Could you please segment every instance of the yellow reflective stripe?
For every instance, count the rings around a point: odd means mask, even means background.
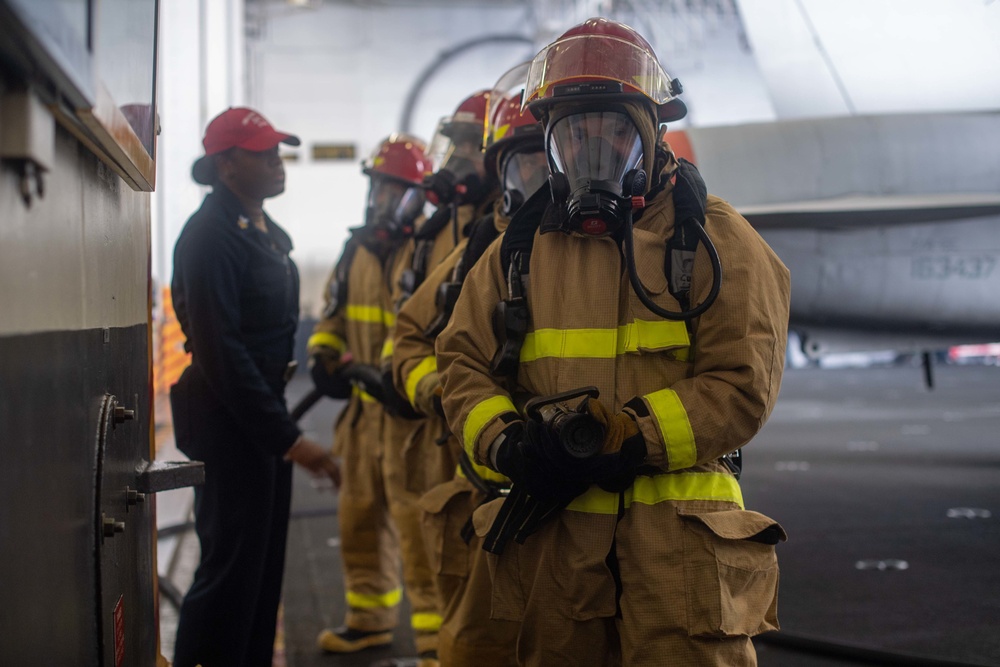
[[[443,619],[440,615],[433,613],[415,613],[411,615],[411,625],[414,630],[420,632],[437,632],[442,625]]]
[[[311,348],[319,346],[327,347],[335,349],[341,353],[345,352],[347,348],[346,343],[341,337],[332,333],[318,332],[311,335],[307,342],[307,348]]]
[[[506,476],[489,468],[474,462],[470,461],[474,470],[482,480],[503,485],[510,485],[510,480]],[[465,474],[460,465],[456,467],[456,476],[467,479]]]
[[[744,503],[740,486],[733,476],[725,473],[703,472],[663,474],[654,476],[638,476],[631,487],[624,492],[625,509],[635,503],[647,505],[653,505],[667,501],[682,501],[703,500],[733,502],[744,509]],[[566,510],[599,514],[616,514],[618,510],[619,494],[606,491],[595,485],[568,505]]]
[[[509,396],[494,396],[479,403],[471,410],[465,422],[463,430],[463,441],[465,449],[471,459],[475,461],[474,450],[475,443],[483,428],[496,417],[505,412],[517,412]]]
[[[667,457],[668,470],[679,470],[691,467],[696,463],[697,453],[693,431],[685,409],[675,391],[668,389],[664,389],[644,396],[650,407],[652,414],[656,418],[660,433],[664,443]]]
[[[353,321],[371,323],[379,323],[388,326],[394,326],[396,318],[394,314],[379,307],[375,306],[348,305],[346,309],[346,319]]]
[[[527,334],[521,349],[520,360],[523,363],[543,358],[612,358],[616,356],[617,330],[607,329],[540,329]]]
[[[357,386],[352,386],[352,395],[355,396],[360,397],[361,401],[366,403],[377,402],[377,399]]]
[[[567,510],[574,511],[597,514],[617,514],[618,510],[618,494],[606,491],[595,485],[593,485],[585,492],[569,503],[566,508]]]
[[[397,606],[401,602],[402,594],[402,588],[398,588],[383,594],[362,594],[351,591],[347,591],[346,596],[347,603],[350,607],[366,609],[379,608],[388,608]]]
[[[697,500],[726,501],[735,503],[742,509],[744,505],[741,489],[737,480],[731,474],[715,472],[690,472],[659,475],[651,477],[643,476],[637,477],[631,489],[626,492],[626,508],[633,503],[649,505],[672,500]]]
[[[380,357],[384,360],[392,356],[394,346],[392,338],[386,338],[383,344],[381,352]]]
[[[622,329],[626,329],[625,336],[628,342],[625,348],[626,353],[637,351],[640,347],[646,349],[653,349],[673,347],[690,347],[690,341],[686,325],[683,321],[655,320],[657,321],[636,320],[631,323],[619,328],[619,335],[622,336]]]
[[[540,329],[527,334],[520,355],[520,362],[529,362],[544,358],[611,358],[645,349],[685,348],[691,345],[685,323],[665,320],[654,321],[636,320],[613,329]],[[686,351],[678,350],[677,358],[687,358]]]
[[[424,358],[411,372],[407,378],[405,388],[407,397],[410,403],[415,406],[416,394],[417,386],[422,379],[432,372],[436,372],[437,368],[435,355],[431,355]]]

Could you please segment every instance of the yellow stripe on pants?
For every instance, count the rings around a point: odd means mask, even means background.
[[[347,590],[346,597],[347,604],[351,607],[356,608],[368,609],[384,607],[384,608],[395,607],[401,602],[402,596],[402,588],[398,588],[383,594],[362,594]]]
[[[418,632],[436,632],[440,629],[443,619],[439,614],[431,613],[414,613],[411,617],[411,625],[414,630]]]

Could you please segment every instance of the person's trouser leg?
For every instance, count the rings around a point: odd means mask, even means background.
[[[421,522],[422,512],[418,504],[419,498],[428,488],[444,481],[431,464],[441,448],[429,436],[430,423],[426,420],[418,422],[388,417],[385,444],[385,468],[386,490],[393,520],[399,531],[405,589],[411,608],[411,622],[418,654],[437,650],[437,635],[442,621],[439,598],[423,537]]]
[[[511,667],[516,665],[515,650],[520,623],[511,621],[490,619],[492,589],[486,554],[482,547],[482,539],[473,534],[466,533],[470,538],[467,544],[462,534],[474,510],[482,501],[483,496],[466,480],[456,480],[450,483],[456,492],[436,516],[425,516],[425,537],[441,546],[435,550],[440,552],[439,563],[431,562],[438,572],[437,581],[442,596],[443,622],[439,633],[438,652],[441,667],[461,667],[465,665],[480,667]],[[463,482],[465,490],[458,490]]]
[[[274,504],[271,519],[271,528],[261,580],[261,588],[255,613],[253,619],[251,635],[245,664],[270,667],[273,655],[274,634],[281,597],[290,511],[292,480],[292,463],[278,462],[274,472],[275,485]]]
[[[381,418],[381,408],[366,406],[363,412],[347,432],[339,427],[336,437],[346,436],[339,448],[342,455],[342,485],[339,495],[338,515],[348,608],[346,623],[347,628],[369,632],[390,630],[397,625],[402,592],[400,578],[400,560],[398,534],[390,518],[382,470],[381,425],[372,421]]]
[[[756,667],[756,655],[750,636],[761,623],[773,603],[774,590],[767,568],[773,558],[773,546],[714,535],[703,522],[681,517],[679,509],[706,511],[734,509],[728,504],[716,501],[692,501],[684,503],[663,502],[650,505],[635,503],[626,511],[618,527],[616,553],[621,580],[621,617],[618,627],[624,664],[637,666],[671,664],[711,667]]]
[[[237,456],[229,453],[205,456],[206,482],[195,490],[195,527],[201,546],[201,559],[193,583],[182,604],[176,638],[174,664],[178,667],[269,664],[275,629],[272,619],[269,628],[255,625],[257,614],[267,615],[261,604],[272,604],[273,593],[262,597],[263,577],[272,552],[285,549],[283,525],[287,525],[288,500],[280,497],[288,491],[276,483],[276,470],[289,467],[278,458],[249,452],[244,448]],[[248,662],[251,636],[257,634],[253,641],[267,657]],[[280,592],[281,570],[267,584]],[[274,520],[279,512],[285,517]]]
[[[533,667],[547,667],[551,665],[572,665],[580,667],[611,667],[622,664],[615,628],[615,583],[605,563],[613,539],[615,515],[564,510],[544,524],[521,544],[511,539],[500,556],[486,555],[490,565],[492,585],[491,600],[492,618],[520,622],[516,652],[518,664]],[[484,521],[500,507],[493,502],[477,511],[476,533],[481,538],[492,521]]]

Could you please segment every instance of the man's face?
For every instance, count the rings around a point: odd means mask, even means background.
[[[637,128],[627,114],[615,110],[574,114],[558,119],[553,124],[549,149],[558,169],[567,175],[572,182],[578,179],[604,180],[619,183],[626,172],[642,165],[642,142]]]
[[[262,151],[251,151],[237,147],[232,149],[220,157],[218,165],[220,175],[225,183],[232,189],[245,197],[262,200],[282,193],[285,188],[285,175],[284,166],[279,154],[279,149],[276,147]]]

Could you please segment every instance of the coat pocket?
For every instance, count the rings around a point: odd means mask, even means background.
[[[510,543],[504,553],[499,556],[491,553],[486,553],[487,563],[492,585],[490,619],[497,620],[521,621],[525,607],[525,595],[520,583],[520,576],[517,566],[518,545]],[[473,523],[476,535],[482,540],[490,530],[505,499],[501,498],[484,504],[473,513]]]
[[[469,546],[462,537],[463,530],[471,517],[473,488],[466,480],[457,478],[434,487],[420,498],[419,505],[423,511],[422,522],[423,533],[432,571],[436,574],[466,578],[469,572]]]
[[[409,492],[420,495],[453,478],[457,464],[452,453],[454,442],[447,442],[443,445],[437,444],[437,434],[441,434],[442,422],[435,418],[421,420],[418,426],[409,433],[401,454],[405,470],[405,486]]]
[[[677,511],[684,523],[683,537],[686,605],[688,621],[688,631],[691,636],[753,636],[765,631],[779,629],[776,610],[779,573],[775,551],[776,544],[787,539],[784,529],[775,521],[759,513],[745,510],[706,511],[700,508],[679,507]]]

